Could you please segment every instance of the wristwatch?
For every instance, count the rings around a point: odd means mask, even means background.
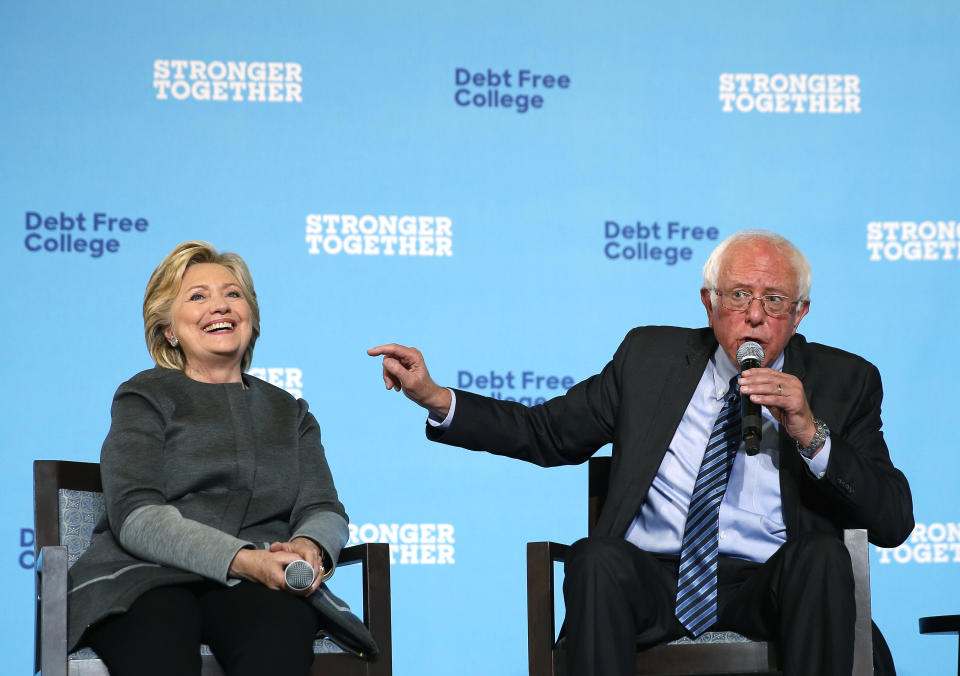
[[[814,417],[813,421],[816,427],[816,431],[812,439],[808,445],[804,447],[800,446],[799,442],[795,441],[798,452],[806,458],[811,459],[816,451],[823,445],[830,433],[829,429],[825,422],[818,418]]]

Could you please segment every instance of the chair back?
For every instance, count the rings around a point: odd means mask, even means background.
[[[67,569],[89,545],[94,526],[105,510],[98,464],[66,461],[36,460],[34,464],[34,522],[37,571],[35,673],[64,674],[69,672],[66,660],[67,637],[66,602]]]
[[[34,517],[36,554],[45,546],[65,545],[68,551],[68,560],[71,565],[89,545],[93,529],[105,511],[99,467],[97,463],[50,460],[35,460],[34,465]]]

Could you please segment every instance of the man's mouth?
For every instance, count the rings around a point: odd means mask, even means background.
[[[766,349],[767,351],[768,341],[754,337],[745,337],[738,339],[737,346],[738,350],[744,343],[751,342],[758,344],[765,353]]]

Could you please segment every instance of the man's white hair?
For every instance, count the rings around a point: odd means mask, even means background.
[[[732,244],[754,239],[761,239],[767,241],[783,254],[791,263],[797,276],[798,301],[808,301],[812,282],[812,277],[810,265],[803,253],[787,239],[780,235],[771,231],[758,229],[750,229],[740,231],[728,237],[713,250],[703,267],[703,289],[718,290],[719,277],[725,254]],[[715,303],[715,295],[711,299]]]

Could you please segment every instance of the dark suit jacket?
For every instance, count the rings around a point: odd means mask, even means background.
[[[427,429],[428,437],[439,442],[526,460],[544,466],[582,463],[606,443],[612,443],[612,467],[608,497],[592,534],[622,537],[639,509],[717,343],[710,329],[695,330],[673,327],[642,327],[631,330],[603,371],[575,385],[565,394],[530,409],[519,403],[496,400],[457,390],[455,419],[447,430]],[[913,530],[912,498],[905,476],[892,465],[881,429],[882,386],[877,368],[856,355],[805,340],[800,334],[793,336],[785,351],[784,371],[801,379],[811,408],[831,429],[831,452],[825,477],[816,480],[796,451],[795,442],[780,431],[780,484],[788,539],[807,531],[822,531],[839,535],[842,528],[868,528],[870,541],[881,547],[897,547]]]

